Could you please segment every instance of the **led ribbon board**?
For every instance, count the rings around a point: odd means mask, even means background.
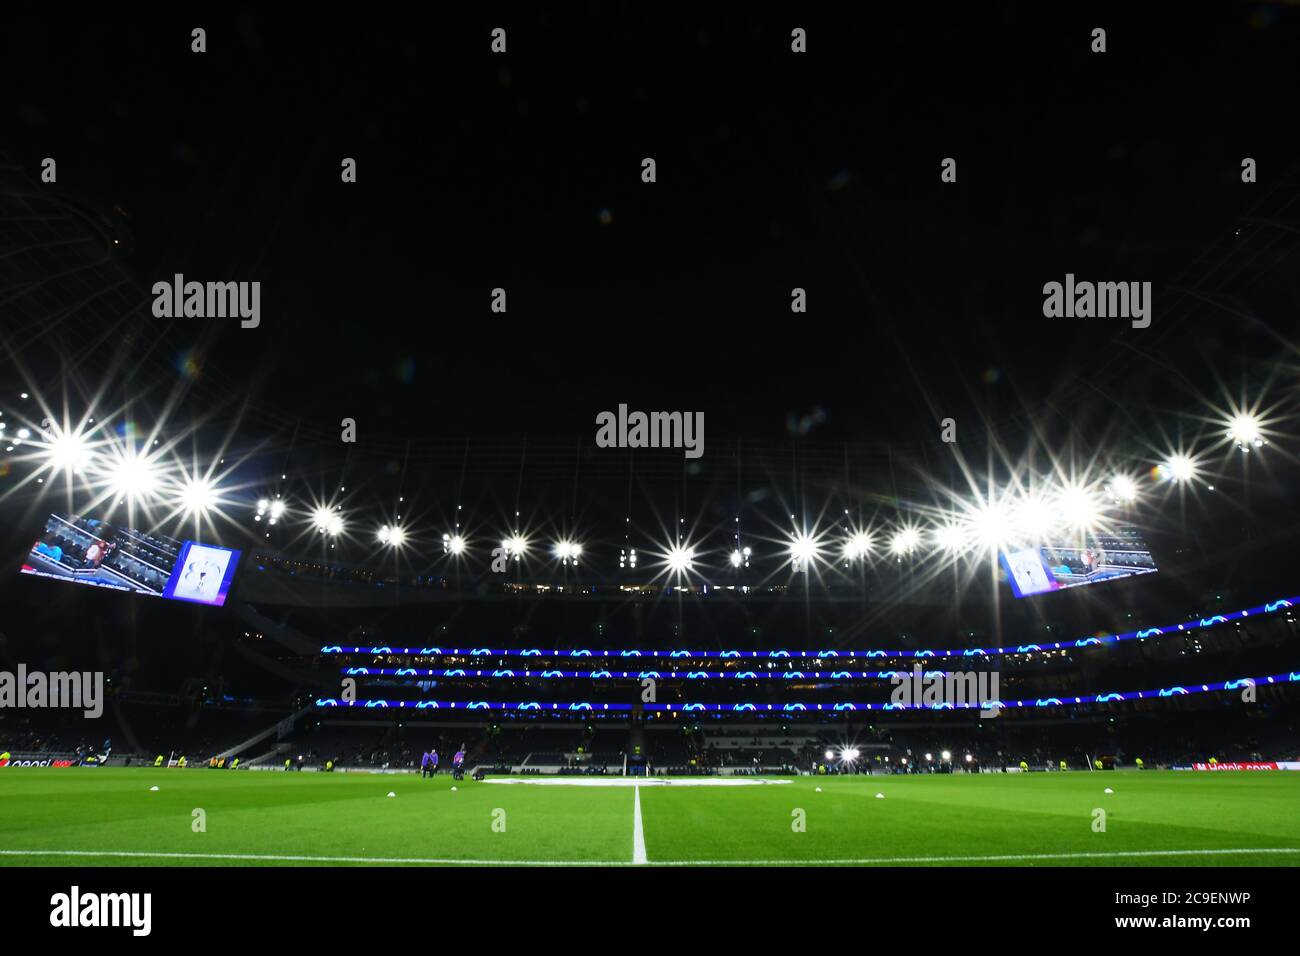
[[[911,672],[895,670],[875,671],[755,671],[751,670],[737,671],[621,671],[599,670],[584,671],[507,669],[427,668],[394,668],[355,666],[340,669],[340,674],[347,676],[375,676],[510,679],[529,678],[553,678],[635,680],[648,679],[793,679],[839,680],[874,679],[892,680],[896,677],[912,678]],[[938,671],[925,671],[922,677],[947,677],[950,672]]]
[[[1255,678],[1247,677],[1215,682],[1137,691],[1113,692],[1094,695],[1055,697],[956,705],[947,703],[933,705],[871,702],[809,703],[697,703],[675,704],[646,703],[639,705],[646,712],[699,712],[716,714],[746,712],[778,713],[913,710],[982,710],[1024,708],[1042,708],[1176,697],[1209,692],[1238,690],[1244,687],[1300,682],[1300,671]],[[561,702],[420,701],[372,699],[351,701],[334,698],[319,698],[314,702],[318,708],[357,707],[372,709],[394,709],[471,711],[480,710],[515,712],[630,712],[635,705],[624,703]]]
[[[1147,627],[1117,634],[1088,636],[1071,641],[1045,642],[986,648],[905,650],[897,649],[845,650],[725,650],[721,651],[604,649],[543,650],[538,648],[514,649],[435,647],[352,646],[326,645],[321,648],[321,654],[380,654],[426,656],[591,658],[604,659],[624,658],[681,659],[761,659],[765,660],[808,659],[831,661],[842,658],[934,658],[985,657],[1107,645],[1117,642],[1165,637],[1206,629],[1233,622],[1289,610],[1300,601],[1298,596],[1277,599],[1255,607],[1213,615],[1186,622],[1159,627]]]
[[[65,513],[49,514],[20,569],[21,573],[122,591],[219,606],[225,602],[241,553],[230,549],[174,538],[157,531],[148,532],[115,524],[94,517]]]

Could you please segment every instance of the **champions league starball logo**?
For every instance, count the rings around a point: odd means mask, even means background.
[[[182,551],[172,578],[164,592],[164,596],[176,599],[215,605],[223,604],[240,553],[227,549],[189,542]]]
[[[189,561],[178,580],[175,593],[180,596],[203,601],[211,600],[215,595],[215,590],[223,569],[221,565],[209,558],[201,558]]]

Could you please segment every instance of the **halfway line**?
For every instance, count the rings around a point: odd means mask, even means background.
[[[648,862],[646,854],[642,820],[642,814],[639,793],[639,786],[635,786],[634,791],[633,851],[632,860],[633,865],[642,865]]]

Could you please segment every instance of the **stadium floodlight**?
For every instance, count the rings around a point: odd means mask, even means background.
[[[947,750],[943,750],[941,754],[941,760],[946,763],[951,761],[951,752]]]
[[[925,753],[925,759],[928,763],[933,761],[933,755],[930,753]]]
[[[744,562],[744,556],[740,550],[736,550],[731,553],[729,560],[733,568],[740,568]]]
[[[453,555],[459,555],[463,553],[465,549],[465,540],[461,535],[457,534],[452,536],[444,535],[445,549]]]
[[[985,502],[967,510],[964,518],[971,540],[980,546],[993,550],[1004,544],[1012,535],[1017,523],[1007,508],[998,502]]]
[[[406,539],[406,532],[402,527],[394,525],[395,526],[384,525],[379,530],[378,535],[379,541],[393,548],[401,548]]]
[[[921,536],[918,530],[912,527],[905,527],[900,529],[892,536],[890,545],[892,553],[897,556],[902,556],[914,552],[921,542]]]
[[[1262,425],[1258,417],[1248,413],[1241,413],[1233,416],[1228,423],[1226,435],[1242,452],[1247,453],[1253,448],[1258,448],[1267,443],[1263,436]]]
[[[810,535],[805,532],[800,532],[790,536],[788,550],[792,563],[797,570],[804,570],[821,555],[821,542],[816,536]]]
[[[266,517],[266,512],[270,512],[269,524],[277,523],[280,515],[285,514],[285,503],[281,499],[259,498],[257,502],[257,513],[251,517],[257,522]]]
[[[1085,531],[1095,527],[1101,518],[1102,509],[1095,496],[1086,487],[1071,484],[1062,489],[1056,500],[1056,509],[1058,518],[1064,529],[1076,531]]]
[[[523,536],[516,534],[502,540],[502,548],[508,556],[518,560],[527,552],[529,543]]]
[[[328,533],[332,536],[337,536],[342,533],[344,526],[343,518],[336,510],[321,506],[315,508],[312,513],[312,522],[317,531],[322,534]]]
[[[577,564],[582,552],[582,548],[580,544],[566,540],[561,540],[554,545],[553,551],[556,558],[566,565],[570,563]]]
[[[1137,484],[1134,479],[1124,474],[1116,474],[1106,486],[1107,493],[1114,501],[1125,504],[1135,501],[1138,496],[1139,490]]]
[[[179,504],[184,513],[202,517],[217,506],[219,499],[216,487],[209,479],[191,476],[185,482],[180,491]]]
[[[682,574],[691,569],[696,555],[694,549],[680,545],[675,545],[667,552],[666,561],[669,570],[678,575]]]
[[[844,558],[849,561],[858,560],[866,558],[872,550],[873,542],[871,535],[866,532],[858,531],[850,535],[844,543],[843,552]]]
[[[969,763],[973,762],[973,754],[967,753],[964,758],[965,762]]]
[[[825,759],[829,761],[833,761],[835,756],[833,750],[827,750],[825,753]]]
[[[151,457],[139,452],[125,450],[108,466],[107,477],[108,486],[113,495],[133,501],[141,500],[152,496],[158,489],[160,474],[155,462]],[[189,510],[186,496],[182,491],[182,506]]]
[[[959,525],[953,522],[947,522],[933,529],[932,538],[936,548],[954,555],[966,548],[966,535],[964,529]]]
[[[1158,472],[1167,480],[1179,483],[1191,481],[1196,475],[1197,469],[1193,458],[1181,453],[1170,456],[1167,460],[1158,467]]]
[[[47,464],[53,472],[72,474],[81,472],[90,462],[92,457],[89,439],[79,430],[64,430],[54,427],[50,431],[44,453]]]
[[[1037,544],[1042,542],[1054,531],[1055,519],[1053,510],[1041,494],[1028,494],[1016,501],[1011,510],[1009,526],[996,533],[991,544],[1002,544],[1010,537],[1019,537],[1028,543]]]

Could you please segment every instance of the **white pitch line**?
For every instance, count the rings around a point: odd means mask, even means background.
[[[104,857],[111,858],[225,860],[229,861],[377,864],[496,866],[529,866],[552,867],[579,866],[630,866],[627,861],[494,860],[484,859],[324,856],[305,855],[124,851],[26,850],[0,849],[0,856]]]
[[[642,821],[642,814],[638,787],[634,787],[634,799],[633,842],[632,865],[642,865],[648,862],[646,854]]]
[[[717,860],[657,861],[650,865],[661,866],[784,866],[877,865],[899,865],[925,863],[962,863],[1106,859],[1266,854],[1300,854],[1300,848],[1232,848],[1226,849],[1057,853],[962,856],[931,856],[804,860]]]
[[[1300,848],[1246,848],[1023,854],[964,856],[896,857],[827,859],[705,860],[647,861],[642,840],[642,859],[638,862],[635,851],[633,861],[593,861],[517,860],[446,858],[368,857],[145,851],[110,851],[23,849],[0,849],[0,857],[52,856],[64,857],[216,860],[265,862],[493,866],[574,867],[589,866],[612,867],[639,865],[674,867],[705,866],[822,866],[845,865],[897,865],[921,863],[962,863],[1175,857],[1261,854],[1266,855],[1300,854]]]

